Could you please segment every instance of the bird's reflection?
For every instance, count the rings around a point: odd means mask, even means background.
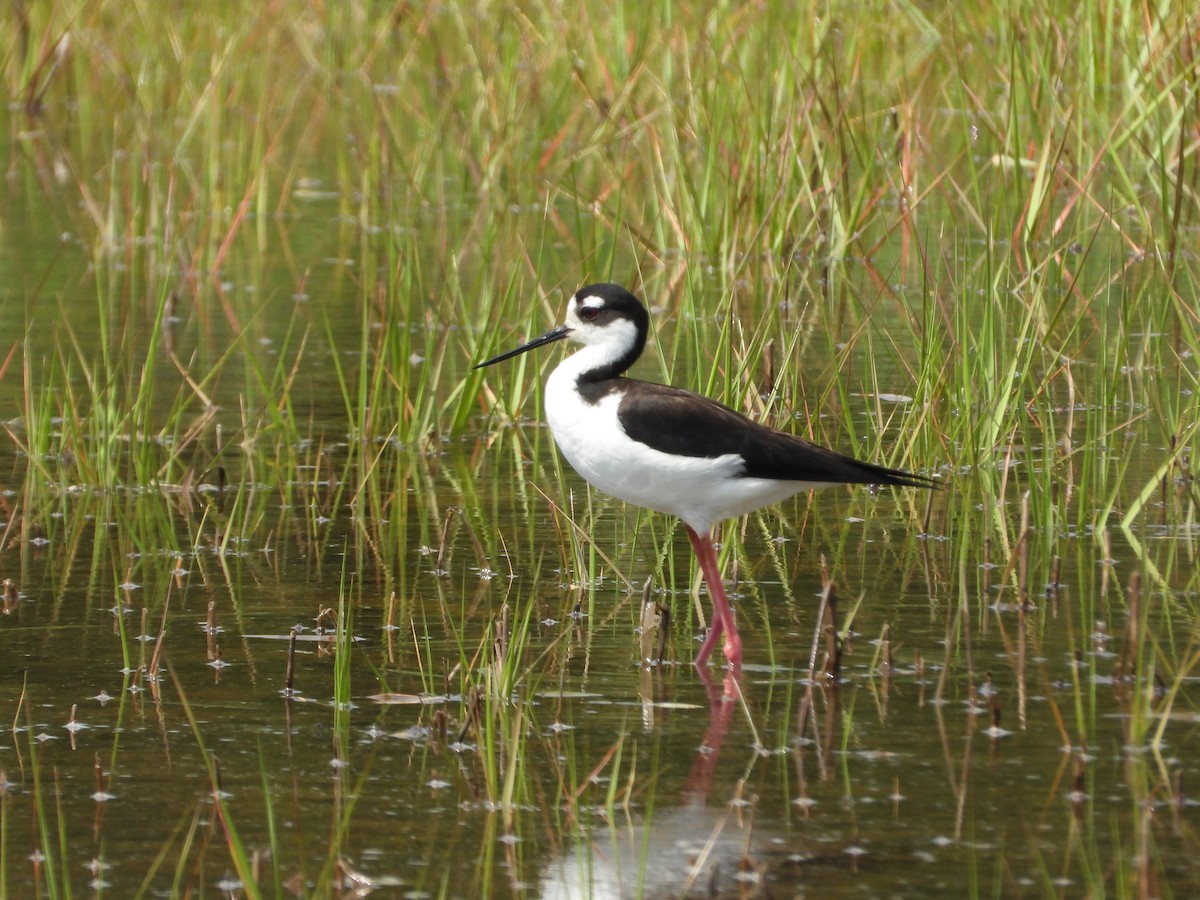
[[[718,685],[707,667],[696,667],[708,704],[708,724],[691,765],[678,806],[660,799],[640,823],[611,823],[607,831],[598,829],[544,867],[539,888],[542,898],[602,898],[719,896],[729,894],[756,896],[761,886],[761,876],[751,847],[764,837],[753,830],[745,807],[711,798],[721,752],[742,697],[741,670],[726,671]]]

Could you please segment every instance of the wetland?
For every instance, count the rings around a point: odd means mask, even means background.
[[[151,3],[55,0],[0,11],[4,184],[0,212],[0,897],[1192,896],[1200,887],[1200,590],[1196,458],[1200,374],[1197,14],[1175,5],[809,4],[325,4],[211,5],[164,13]],[[826,489],[724,524],[718,542],[747,662],[740,673],[691,666],[710,609],[682,525],[593,492],[559,457],[542,419],[541,386],[557,348],[478,372],[471,366],[557,323],[573,290],[593,280],[625,283],[651,306],[655,331],[634,376],[685,386],[828,447],[938,479],[939,491]]]

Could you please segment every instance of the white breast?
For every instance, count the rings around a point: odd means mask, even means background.
[[[591,368],[583,350],[561,363],[547,380],[545,400],[547,420],[559,448],[569,463],[586,481],[607,494],[635,505],[677,516],[700,534],[707,534],[715,523],[785,498],[805,488],[802,483],[740,477],[744,463],[739,455],[729,454],[714,458],[678,456],[662,452],[629,438],[617,418],[621,392],[615,391],[594,404],[586,402],[577,392],[578,372]]]

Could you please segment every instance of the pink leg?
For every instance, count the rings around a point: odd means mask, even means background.
[[[742,658],[742,645],[737,630],[733,614],[726,597],[719,569],[715,547],[709,535],[701,536],[687,526],[688,535],[700,564],[701,569],[713,600],[713,614],[708,633],[695,661],[695,665],[700,666],[705,664],[721,635],[725,634],[724,655],[733,668],[740,667]]]
[[[685,785],[684,796],[686,801],[700,806],[704,805],[712,788],[720,750],[727,735],[736,705],[735,701],[741,693],[740,681],[741,673],[735,668],[724,675],[723,690],[719,690],[713,683],[708,667],[697,667],[698,678],[706,688],[709,704],[709,724]]]

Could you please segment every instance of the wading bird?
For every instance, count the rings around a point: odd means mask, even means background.
[[[643,352],[649,329],[649,312],[633,294],[618,285],[601,283],[580,288],[570,299],[563,324],[519,347],[478,364],[480,369],[565,338],[584,346],[555,367],[545,386],[545,415],[560,452],[585,480],[605,493],[630,503],[678,517],[685,525],[712,598],[714,616],[694,664],[704,665],[721,636],[725,637],[724,654],[732,667],[740,666],[743,648],[721,579],[712,529],[719,521],[741,515],[809,489],[845,484],[932,487],[929,478],[857,460],[812,444],[796,436],[753,421],[712,399],[675,387],[622,377]]]

